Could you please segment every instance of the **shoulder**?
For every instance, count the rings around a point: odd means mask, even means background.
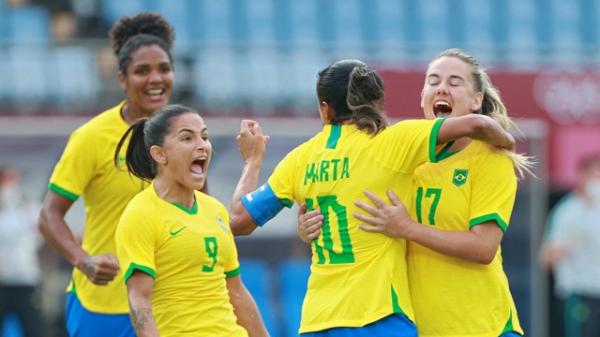
[[[107,127],[113,127],[118,124],[120,116],[120,109],[123,103],[104,111],[92,118],[77,129],[73,132],[72,136],[85,137],[95,135],[102,132],[103,129]]]
[[[224,211],[226,212],[227,210],[224,204],[216,198],[212,196],[196,190],[195,195],[198,204],[203,204],[207,205],[208,208],[211,208],[217,211]]]
[[[432,128],[436,123],[441,123],[438,119],[433,120],[423,119],[406,119],[408,120],[403,120],[395,123],[383,130],[382,133],[386,133],[404,132],[413,131]]]
[[[502,152],[498,150],[493,149],[490,145],[483,142],[477,141],[473,141],[472,145],[470,145],[474,147],[472,154],[475,161],[480,165],[488,167],[499,170],[505,170],[509,169],[514,171],[514,165],[512,160],[507,154]]]
[[[150,215],[154,214],[158,207],[157,207],[156,203],[158,196],[154,192],[152,186],[150,186],[138,193],[130,200],[124,212],[125,213],[146,214]]]

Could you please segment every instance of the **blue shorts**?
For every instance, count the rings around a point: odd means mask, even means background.
[[[128,314],[102,314],[91,312],[84,308],[74,292],[69,292],[67,296],[65,312],[67,330],[70,337],[136,337],[135,333]]]
[[[302,333],[300,337],[418,337],[416,325],[405,316],[400,314],[393,314],[386,317],[362,327],[347,327],[333,328],[316,332]]]

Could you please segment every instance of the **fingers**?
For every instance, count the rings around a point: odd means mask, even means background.
[[[298,217],[299,217],[307,212],[307,208],[305,203],[301,203],[303,204],[300,204],[298,211]]]
[[[370,225],[379,226],[384,226],[386,222],[382,219],[377,217],[374,217],[358,213],[354,213],[353,216],[357,219],[361,221]]]
[[[308,243],[319,237],[323,223],[323,215],[317,210],[307,211],[306,204],[301,204],[298,213],[298,234],[300,238],[304,241]]]
[[[363,224],[359,225],[359,227],[361,230],[372,233],[382,233],[383,231],[383,229],[379,227],[375,226],[371,226]]]
[[[353,204],[359,208],[370,214],[375,216],[379,214],[379,210],[376,208],[362,201],[357,201]]]
[[[115,278],[118,273],[120,268],[118,260],[116,256],[112,254],[104,254],[102,255],[94,256],[86,263],[85,268],[85,272],[89,279],[94,283],[100,285],[106,285]]]
[[[387,191],[387,195],[392,205],[397,206],[403,206],[398,196],[390,189]]]
[[[245,119],[241,120],[240,133],[249,132],[251,133],[255,124],[257,124],[257,122],[253,120]]]
[[[376,195],[373,193],[369,191],[364,191],[364,193],[373,203],[373,204],[377,206],[377,208],[382,208],[386,206],[385,202]]]

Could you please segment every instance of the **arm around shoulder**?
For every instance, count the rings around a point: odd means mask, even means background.
[[[464,137],[468,137],[489,143],[489,144],[509,149],[513,149],[515,145],[514,137],[492,118],[484,115],[476,114],[469,114],[464,116],[454,117],[450,117],[446,119],[440,128],[438,135],[437,144],[444,143]]]

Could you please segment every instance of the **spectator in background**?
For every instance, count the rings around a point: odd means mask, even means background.
[[[40,302],[35,300],[34,294],[41,281],[41,276],[37,253],[41,241],[37,232],[36,223],[37,210],[35,206],[27,202],[21,189],[19,172],[13,168],[6,166],[0,168],[0,333],[2,329],[2,324],[6,315],[10,312],[14,312],[22,323],[25,337],[34,337],[41,336],[41,316],[36,306]]]
[[[75,36],[77,32],[77,23],[71,0],[6,0],[7,5],[10,7],[15,8],[23,6],[41,6],[47,11],[50,17],[50,29],[52,37],[55,42],[62,43],[71,41]]]
[[[600,254],[600,152],[585,157],[578,163],[578,180],[576,188],[559,202],[553,209],[549,218],[547,230],[540,254],[540,261],[543,267],[552,268],[556,282],[555,292],[557,296],[565,300],[565,336],[578,336],[585,337],[600,336],[600,264],[597,259]]]

